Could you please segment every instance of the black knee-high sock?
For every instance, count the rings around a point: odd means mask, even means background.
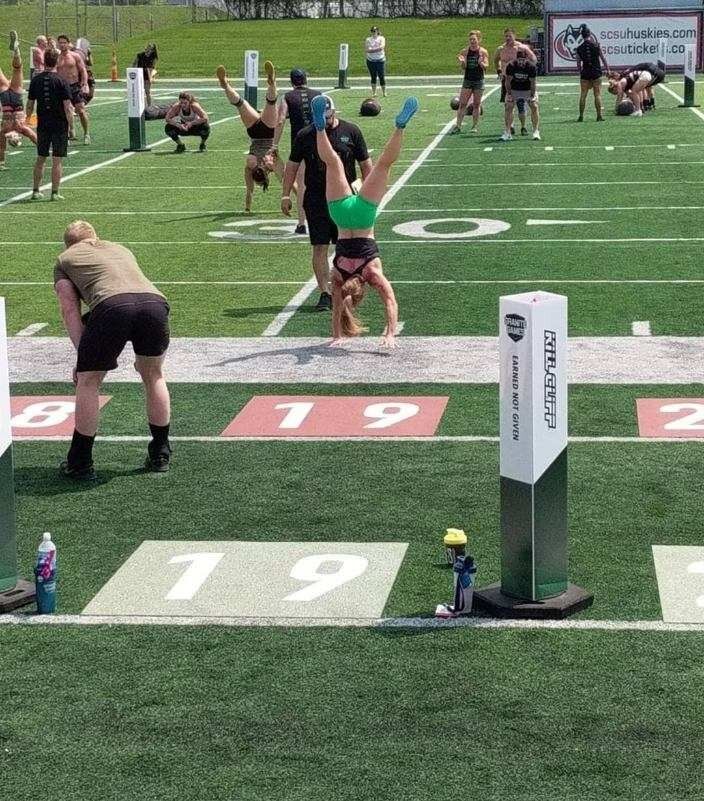
[[[81,468],[92,464],[92,450],[95,436],[90,436],[84,435],[75,430],[74,431],[71,444],[67,457],[68,466],[71,468]]]
[[[150,423],[149,426],[153,439],[149,444],[148,448],[150,455],[154,455],[166,452],[170,452],[169,435],[170,424],[166,424],[165,426],[159,426]]]

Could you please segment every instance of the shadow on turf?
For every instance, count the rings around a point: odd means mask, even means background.
[[[293,348],[282,348],[263,352],[248,354],[223,360],[220,362],[208,365],[212,367],[221,367],[230,364],[266,358],[274,356],[292,356],[296,361],[296,365],[305,365],[311,363],[316,356],[325,359],[334,359],[349,358],[353,356],[366,356],[388,358],[393,354],[387,351],[377,351],[351,350],[344,346],[332,347],[326,343],[324,344]]]
[[[53,465],[16,468],[14,472],[16,494],[22,496],[49,497],[53,496],[86,492],[97,488],[108,483],[116,478],[149,474],[145,467],[128,467],[118,470],[96,467],[97,480],[90,482],[78,481],[61,476],[58,471],[58,467]]]

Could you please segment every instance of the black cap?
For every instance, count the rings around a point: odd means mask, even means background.
[[[290,73],[290,81],[293,86],[300,86],[306,83],[307,75],[305,71],[301,68],[293,68]]]

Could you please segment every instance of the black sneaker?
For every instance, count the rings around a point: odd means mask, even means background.
[[[520,133],[522,136],[526,136],[528,133],[527,129],[525,127],[521,127]]]
[[[97,478],[92,462],[87,465],[79,467],[70,467],[67,460],[60,462],[59,471],[62,476],[78,481],[85,482],[91,482],[96,480]]]
[[[176,148],[175,153],[181,153],[185,152],[186,148],[185,144],[181,142],[182,143],[177,143],[177,147]]]
[[[199,146],[199,152],[204,153],[202,152],[206,152],[207,149],[206,142],[202,140]]]
[[[308,234],[307,233],[306,225],[304,224],[300,224],[296,226],[295,230],[295,234],[304,235]]]
[[[317,311],[326,311],[332,309],[332,299],[330,294],[326,292],[322,292],[320,296],[319,300],[315,307]]]
[[[510,129],[510,133],[515,136],[516,130],[514,125],[511,125]]]
[[[148,453],[145,463],[145,467],[149,472],[162,473],[168,472],[170,468],[170,451],[168,452],[161,452],[153,456]]]

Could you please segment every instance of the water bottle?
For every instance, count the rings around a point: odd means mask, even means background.
[[[51,533],[45,532],[38,548],[35,569],[35,575],[37,610],[38,614],[49,614],[54,612],[56,607],[57,556],[56,546],[51,539]]]

